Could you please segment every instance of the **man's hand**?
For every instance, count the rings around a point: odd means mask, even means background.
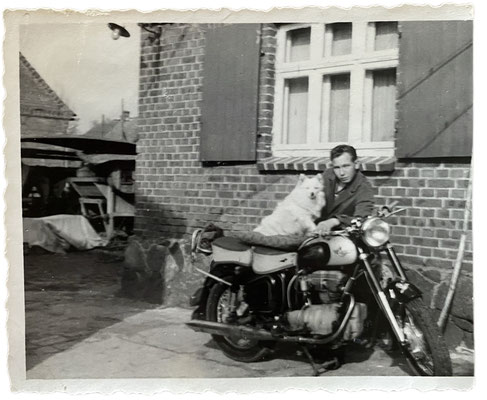
[[[316,232],[322,235],[329,233],[333,228],[338,226],[340,225],[340,221],[336,218],[330,218],[330,219],[320,222],[317,227]]]

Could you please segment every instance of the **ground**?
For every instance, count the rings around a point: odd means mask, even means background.
[[[279,347],[273,357],[267,361],[249,364],[236,362],[224,356],[208,334],[192,332],[184,323],[190,320],[191,310],[186,308],[168,308],[120,297],[120,276],[124,264],[118,259],[96,250],[58,255],[38,253],[25,255],[26,358],[27,378],[51,379],[86,378],[201,378],[313,376],[313,370],[299,349],[288,345]],[[344,365],[337,370],[326,372],[327,376],[408,376],[411,372],[398,353],[388,353],[379,347],[372,350],[357,348],[347,352]],[[473,375],[472,356],[453,353],[454,375]]]

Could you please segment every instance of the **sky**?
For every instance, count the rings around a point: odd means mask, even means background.
[[[111,39],[111,32],[106,23],[71,23],[67,24],[52,23],[48,24],[26,24],[21,26],[19,47],[21,52],[42,77],[56,93],[79,117],[78,126],[79,133],[83,133],[90,129],[94,120],[101,121],[102,115],[107,119],[120,118],[123,100],[125,110],[130,111],[130,116],[137,116],[140,39],[140,28],[134,23],[124,25],[131,35],[129,38],[121,37],[117,40]]]

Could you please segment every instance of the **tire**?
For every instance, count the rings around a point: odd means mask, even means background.
[[[214,340],[226,356],[240,362],[256,362],[264,359],[271,354],[274,343],[254,340],[250,339],[234,338],[227,336],[212,335]],[[225,308],[229,308],[230,288],[226,285],[221,283],[217,283],[211,288],[207,302],[206,315],[208,321],[226,323]]]
[[[398,306],[395,314],[399,324],[409,344],[405,348],[403,345],[402,350],[406,357],[409,364],[417,375],[424,376],[452,376],[452,369],[450,355],[443,337],[440,332],[438,327],[432,316],[429,307],[428,309],[420,298],[416,298],[403,305]]]

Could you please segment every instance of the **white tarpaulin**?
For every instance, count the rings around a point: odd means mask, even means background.
[[[23,218],[23,227],[24,233],[23,242],[31,246],[39,246],[49,251],[59,253],[63,253],[71,246],[79,250],[88,249],[105,246],[109,241],[99,236],[85,217],[81,215],[56,215],[40,218]]]

